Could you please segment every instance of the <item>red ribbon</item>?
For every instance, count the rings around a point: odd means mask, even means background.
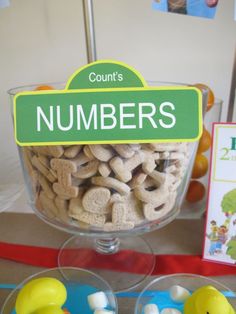
[[[112,255],[101,255],[92,250],[86,249],[81,249],[75,250],[71,249],[67,249],[67,257],[65,266],[73,266],[83,268],[103,269],[115,271],[139,274],[143,274],[147,268],[151,265],[153,260],[151,255],[129,250],[121,251]],[[201,255],[155,255],[156,264],[151,275],[163,275],[177,273],[191,273],[208,276],[236,275],[236,267],[234,266],[218,264],[202,260]],[[0,242],[0,258],[39,267],[53,268],[58,266],[57,261],[59,250],[54,248],[40,247],[6,243]],[[129,264],[127,261],[133,261]]]

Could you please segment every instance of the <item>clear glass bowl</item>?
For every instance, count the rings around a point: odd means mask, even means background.
[[[190,176],[196,148],[196,143],[155,143],[153,144],[108,145],[84,145],[79,147],[52,146],[53,152],[47,147],[18,147],[30,204],[32,208],[39,217],[48,223],[64,231],[74,234],[83,234],[87,236],[114,237],[118,233],[122,236],[133,234],[140,234],[160,228],[169,223],[178,215]],[[70,187],[73,191],[67,193],[61,192],[61,183],[58,177],[57,166],[53,163],[55,159],[64,160],[74,163],[77,168],[76,173],[69,174]],[[36,86],[26,86],[18,88],[9,91],[12,101],[17,92],[35,90]],[[64,84],[54,84],[55,89],[62,89]],[[150,85],[156,85],[159,83],[151,82]],[[120,216],[114,218],[117,211]],[[114,224],[114,220],[120,220]]]
[[[54,278],[60,280],[65,286],[67,290],[67,300],[63,308],[65,308],[72,314],[83,313],[88,314],[92,314],[93,312],[89,307],[87,300],[87,296],[90,294],[101,291],[105,293],[109,302],[109,310],[113,311],[116,314],[118,313],[118,307],[116,298],[111,288],[107,282],[103,279],[97,275],[87,270],[76,268],[69,267],[65,268],[57,268],[43,271],[31,276],[25,280],[14,289],[7,298],[1,309],[1,314],[11,314],[15,313],[14,311],[16,300],[18,294],[20,289],[31,280],[46,277]]]
[[[72,266],[92,269],[103,276],[111,285],[115,291],[124,291],[134,287],[141,283],[153,270],[155,263],[155,258],[151,248],[145,240],[140,237],[133,237],[162,227],[171,222],[179,213],[190,177],[197,147],[197,143],[163,143],[157,144],[111,145],[89,145],[69,147],[64,146],[38,147],[18,147],[30,204],[36,215],[47,223],[59,229],[75,235],[62,246],[58,259],[59,266]],[[66,162],[75,171],[66,175],[66,179],[70,186],[71,195],[58,195],[63,187],[62,184],[58,184],[58,163]],[[131,276],[127,279],[127,272],[132,272],[137,261],[137,252],[147,253],[146,258],[139,258],[139,267],[141,273]],[[12,102],[18,92],[34,90],[37,85],[17,88],[9,91]],[[149,82],[149,86],[177,85],[181,84]],[[206,108],[208,92],[203,90],[203,108]],[[114,269],[114,265],[117,270],[122,270],[118,279],[112,275]],[[48,84],[57,89],[64,89],[64,84]],[[102,259],[102,266],[97,266],[93,263],[93,259]],[[71,153],[75,149],[76,155]],[[82,240],[79,236],[86,236]],[[60,179],[64,176],[60,174]]]
[[[169,289],[174,285],[179,285],[185,288],[191,292],[193,292],[197,289],[204,286],[210,285],[217,289],[217,290],[222,291],[227,298],[230,304],[236,309],[236,293],[232,291],[227,287],[221,283],[214,280],[210,278],[198,275],[192,274],[175,274],[161,277],[156,279],[151,282],[143,289],[138,298],[136,302],[135,309],[135,314],[143,314],[145,305],[156,302],[160,311],[166,307],[170,307]],[[173,302],[173,308],[178,308],[180,311],[182,306],[177,304]],[[164,305],[168,303],[168,306]],[[205,314],[204,312],[200,314]]]

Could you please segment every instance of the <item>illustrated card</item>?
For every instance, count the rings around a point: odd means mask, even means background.
[[[209,182],[209,187],[208,206],[205,236],[203,258],[212,261],[236,265],[236,123],[229,124],[225,123],[216,123],[213,127],[213,141],[211,161],[211,168]]]

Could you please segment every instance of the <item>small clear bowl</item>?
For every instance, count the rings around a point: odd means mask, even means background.
[[[87,296],[93,293],[101,291],[105,293],[107,297],[109,304],[109,310],[114,312],[114,314],[118,314],[118,309],[117,302],[116,298],[111,288],[107,282],[99,276],[88,270],[70,267],[66,267],[64,268],[56,268],[48,270],[43,271],[31,276],[25,280],[14,289],[7,298],[1,310],[1,314],[11,314],[15,313],[15,307],[16,299],[20,289],[31,280],[46,277],[54,278],[60,280],[65,286],[67,290],[67,300],[63,308],[67,309],[71,314],[83,313],[86,314],[91,314],[94,312],[89,307],[87,300]]]
[[[171,302],[169,296],[169,291],[172,285],[179,285],[183,287],[192,292],[201,287],[208,285],[212,286],[223,293],[227,298],[230,304],[236,309],[236,293],[231,290],[227,287],[221,283],[214,280],[210,278],[198,275],[192,274],[183,274],[177,274],[165,276],[156,279],[151,282],[143,289],[138,298],[136,302],[135,309],[135,314],[144,314],[144,307],[148,304],[156,302],[160,311],[166,307],[171,307]],[[179,309],[181,312],[181,305],[175,304],[172,300],[173,308]],[[166,302],[167,306],[164,306]],[[205,314],[204,312],[200,314]]]

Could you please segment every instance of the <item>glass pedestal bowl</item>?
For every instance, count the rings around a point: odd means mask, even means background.
[[[43,271],[31,276],[25,280],[14,289],[10,294],[3,305],[1,310],[1,314],[15,314],[15,307],[16,299],[20,289],[26,284],[32,280],[47,277],[57,279],[63,283],[66,288],[67,292],[67,298],[66,302],[63,306],[63,309],[67,309],[70,314],[75,314],[79,313],[92,314],[93,312],[90,308],[88,303],[87,296],[94,293],[99,292],[104,292],[107,298],[109,305],[107,308],[115,314],[119,313],[118,312],[117,300],[108,283],[99,276],[89,271],[83,269],[68,267],[63,268],[57,268]],[[42,294],[40,296],[43,303],[44,298]],[[32,298],[37,298],[37,295],[32,295],[31,294]]]
[[[179,213],[189,180],[197,146],[197,143],[153,143],[151,144],[104,145],[92,145],[19,147],[20,157],[29,198],[30,205],[38,217],[54,227],[74,235],[62,246],[58,259],[59,267],[69,266],[85,268],[95,271],[108,281],[114,291],[122,291],[130,289],[141,283],[152,271],[155,265],[155,257],[149,244],[141,237],[136,236],[161,228],[171,222]],[[12,100],[18,92],[35,90],[36,86],[25,86],[8,91]],[[207,103],[207,93],[203,92],[203,109]],[[63,89],[63,85],[54,85],[54,89]],[[161,85],[151,81],[152,86]],[[118,272],[119,276],[113,276],[114,272]]]
[[[176,303],[171,300],[169,291],[172,286],[178,285],[188,290],[190,293],[201,287],[210,285],[220,291],[225,295],[227,299],[234,309],[236,308],[236,293],[232,291],[227,287],[221,283],[214,280],[210,278],[198,275],[192,274],[175,274],[161,277],[154,280],[147,285],[140,294],[136,302],[135,309],[135,314],[144,314],[144,309],[147,304],[156,304],[158,307],[160,312],[165,308],[174,308],[178,310],[183,313],[183,303]],[[202,313],[198,312],[193,314],[205,314],[209,312]]]

